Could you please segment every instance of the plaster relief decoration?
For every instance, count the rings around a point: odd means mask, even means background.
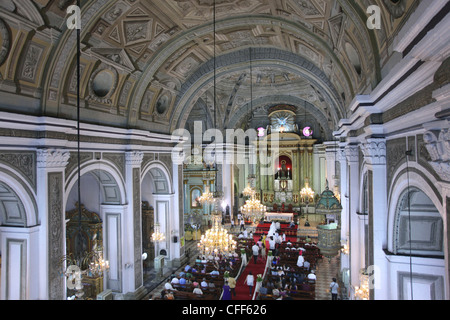
[[[425,145],[431,158],[430,164],[439,176],[445,181],[450,181],[450,129],[446,128],[439,131],[427,131],[424,136]]]
[[[136,21],[123,21],[123,27],[126,45],[130,45],[151,40],[152,34],[152,20]]]
[[[385,139],[379,138],[381,139],[371,138],[367,139],[367,143],[365,143],[361,149],[364,155],[364,158],[367,163],[374,165],[386,165],[386,143]]]
[[[1,19],[0,20],[0,66],[5,62],[8,56],[10,49],[10,44],[11,39],[10,38],[10,34],[7,26],[5,22]]]
[[[309,17],[319,17],[323,16],[322,14],[314,4],[313,1],[309,0],[292,0],[292,1],[300,10],[303,15]]]
[[[103,64],[93,73],[89,82],[89,94],[88,98],[95,101],[106,104],[111,104],[112,102],[111,98],[115,91],[117,87],[118,81],[118,73],[113,67]]]
[[[36,43],[30,42],[27,49],[26,54],[23,60],[20,75],[20,79],[30,82],[35,82],[38,69],[41,58],[44,51],[44,48]]]
[[[178,79],[183,80],[189,76],[201,63],[208,58],[202,56],[197,52],[192,49],[186,53],[174,62],[169,68],[168,72]]]
[[[407,0],[383,0],[383,2],[385,6],[388,10],[392,17],[395,19],[402,17],[406,10],[406,8]]]
[[[155,120],[161,120],[165,119],[165,116],[170,108],[172,100],[172,95],[171,93],[167,91],[163,91],[160,95],[156,103],[153,114],[155,116]]]
[[[141,104],[140,112],[141,118],[147,120],[152,121],[152,116],[150,110],[150,109],[154,102],[155,92],[150,89],[148,89],[144,95],[144,97]]]
[[[64,244],[63,233],[64,228],[63,223],[63,175],[59,172],[53,172],[48,174],[48,193],[49,215],[48,238],[48,264],[49,268],[48,272],[49,282],[48,280],[49,299],[54,300],[64,300],[64,295],[63,291],[64,287],[64,281],[59,269],[60,260],[64,253],[63,248]]]

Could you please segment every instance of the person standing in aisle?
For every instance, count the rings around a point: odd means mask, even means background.
[[[250,271],[246,278],[245,282],[243,283],[246,284],[247,284],[249,288],[249,295],[251,296],[253,291],[254,281],[254,276],[253,276],[251,271]]]
[[[332,296],[332,300],[337,300],[338,294],[339,284],[338,286],[337,279],[335,278],[333,278],[331,283],[330,286],[330,291]]]
[[[252,249],[254,261],[255,265],[257,262],[257,260],[259,256],[259,250],[260,250],[259,246],[255,243],[252,247]]]
[[[228,277],[228,284],[230,288],[231,294],[232,296],[236,296],[236,292],[235,290],[236,284],[236,280],[233,276],[230,275],[229,279]]]

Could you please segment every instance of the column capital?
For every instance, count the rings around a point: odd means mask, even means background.
[[[344,150],[345,150],[345,155],[347,159],[348,162],[359,162],[359,145],[347,145]]]
[[[140,151],[129,151],[125,153],[125,158],[127,166],[128,165],[136,166],[140,166],[143,160],[144,153]]]
[[[69,161],[70,157],[70,152],[65,150],[53,149],[37,149],[37,168],[57,168],[64,169],[67,165]]]
[[[363,144],[361,149],[364,155],[366,162],[373,165],[386,165],[386,138],[369,138],[366,143]]]

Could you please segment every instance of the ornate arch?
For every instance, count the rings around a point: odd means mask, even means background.
[[[38,225],[38,210],[35,195],[23,180],[18,175],[6,168],[0,165],[0,187],[2,190],[0,193],[0,202],[2,202],[2,214],[4,215],[2,218],[4,224],[15,226],[26,227]],[[4,199],[8,204],[6,206],[3,202]],[[13,212],[9,210],[15,210]]]

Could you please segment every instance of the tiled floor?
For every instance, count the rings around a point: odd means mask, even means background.
[[[331,295],[328,291],[333,278],[338,278],[339,268],[339,258],[335,257],[330,260],[328,258],[324,258],[319,261],[317,265],[316,274],[317,277],[316,282],[316,300],[331,300]]]
[[[331,295],[328,291],[330,283],[334,277],[338,278],[340,261],[338,256],[330,260],[326,258],[321,259],[317,264],[316,271],[317,280],[316,281],[316,300],[331,300]],[[165,269],[163,277],[157,277],[155,273],[151,271],[146,274],[145,286],[149,292],[149,295],[144,298],[147,299],[152,295],[157,295],[159,296],[164,287],[164,285],[168,277],[174,272],[177,273],[186,265],[184,265],[176,270]],[[186,250],[191,249],[191,263],[195,262],[196,254],[197,250],[196,241],[186,241]]]

